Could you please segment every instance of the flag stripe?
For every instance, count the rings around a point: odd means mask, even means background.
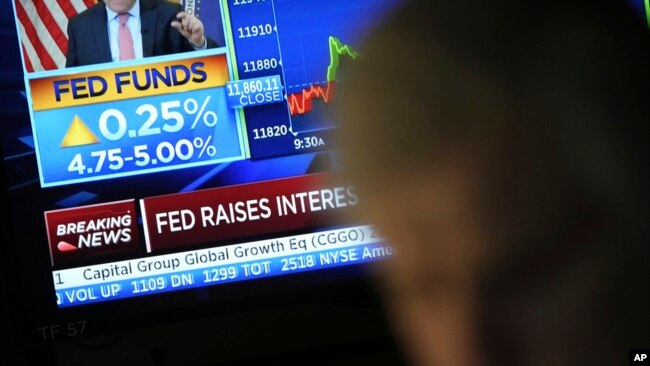
[[[83,11],[88,7],[84,2],[83,0],[70,0],[71,3],[74,8],[76,9],[77,13],[79,13]]]
[[[34,5],[40,19],[43,24],[53,39],[55,43],[64,56],[67,54],[67,36],[63,33],[62,28],[67,27],[67,19],[66,22],[66,26],[62,27],[60,23],[55,19],[51,11],[47,7],[44,2],[35,2]]]
[[[76,9],[71,4],[70,0],[57,0],[57,3],[68,19],[69,19],[78,14]]]
[[[21,50],[23,57],[24,62],[25,64],[25,68],[26,68],[28,72],[33,72],[34,70],[32,66],[29,58],[25,50],[25,46],[23,45],[21,45]]]
[[[97,0],[14,0],[22,45],[21,50],[26,71],[30,72],[56,69],[65,67],[68,44],[67,33],[68,21],[79,13],[84,11],[90,7],[96,5]]]
[[[73,11],[72,16],[68,16],[58,2],[50,1],[46,1],[45,4],[48,10],[51,12],[52,16],[67,39],[67,31],[68,19],[77,14]]]
[[[65,64],[65,55],[58,47],[46,24],[39,16],[32,0],[21,0],[20,2],[23,6],[24,13],[26,14],[33,28],[36,32],[36,36],[41,44],[55,64],[54,68],[58,68],[61,65]],[[32,42],[36,44],[36,40],[30,35]],[[26,29],[29,33],[29,26],[26,25]]]
[[[16,1],[16,11],[19,19],[24,29],[26,37],[32,44],[43,67],[48,70],[57,68],[56,64],[50,55],[48,51],[43,45],[33,24],[27,14],[20,1]]]
[[[34,67],[32,66],[31,62],[24,45],[21,48],[23,56],[23,58],[25,65],[25,67],[29,73],[34,71]]]
[[[38,56],[38,55],[31,42],[27,37],[23,36],[23,49],[25,53],[25,59],[27,64],[32,68],[32,72],[44,69]],[[22,23],[18,22],[21,34],[25,36],[25,31]]]

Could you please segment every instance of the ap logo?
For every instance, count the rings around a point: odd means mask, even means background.
[[[630,350],[630,354],[629,365],[634,366],[643,366],[650,365],[650,350]]]

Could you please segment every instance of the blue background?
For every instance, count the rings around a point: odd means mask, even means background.
[[[193,91],[104,103],[35,112],[34,116],[44,183],[49,184],[61,184],[72,181],[90,181],[125,175],[141,174],[145,170],[172,170],[213,161],[236,158],[243,158],[234,112],[226,103],[225,87]],[[128,162],[118,171],[109,170],[106,162],[101,172],[81,175],[77,171],[68,172],[68,166],[76,154],[82,153],[85,166],[94,167],[96,158],[91,157],[91,152],[119,148],[123,151],[121,157],[133,157],[135,146],[145,144],[149,145],[147,151],[154,160],[157,145],[166,140],[173,145],[179,140],[185,138],[193,141],[196,136],[206,140],[209,136],[213,137],[211,144],[216,147],[216,155],[211,158],[205,154],[199,159],[199,149],[195,149],[194,157],[186,162],[177,158],[169,163],[139,167],[135,165],[135,160]],[[174,133],[162,132],[158,135],[130,138],[126,135],[118,141],[111,141],[103,137],[99,129],[98,117],[107,109],[116,109],[122,112],[126,118],[128,130],[136,130],[142,126],[148,117],[148,112],[139,117],[135,112],[138,107],[144,104],[151,104],[159,110],[158,121],[151,127],[160,128],[163,124],[160,109],[160,103],[179,99],[181,107],[172,110],[183,114],[185,122],[181,131]],[[79,117],[101,142],[89,145],[63,148],[59,147],[75,114]],[[193,131],[191,126],[196,116],[190,115],[183,110],[184,101],[190,98],[196,99],[199,109],[208,96],[212,97],[205,111],[213,111],[219,116],[215,127],[207,127],[200,120]],[[116,131],[117,123],[112,117],[107,124],[112,132]]]

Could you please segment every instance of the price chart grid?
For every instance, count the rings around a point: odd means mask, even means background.
[[[347,66],[362,56],[357,50],[366,35],[377,25],[381,18],[397,4],[398,0],[361,0],[357,1],[339,0],[273,0],[273,9],[278,31],[278,40],[283,63],[283,69],[291,118],[292,130],[296,133],[312,132],[335,127],[334,123],[327,118],[327,111],[329,104],[335,102],[336,88],[343,87],[336,83],[344,83]]]

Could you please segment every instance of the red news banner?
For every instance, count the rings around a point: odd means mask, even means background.
[[[276,233],[336,225],[341,222],[342,213],[358,203],[356,192],[353,186],[338,186],[331,184],[328,172],[291,178],[183,193],[166,195],[141,199],[140,204],[144,232],[141,236],[135,199],[44,212],[52,262],[53,266],[86,264],[108,258],[128,257],[145,252],[141,237],[145,238],[146,252],[183,248],[196,245],[215,244],[228,240],[240,239]]]
[[[335,224],[340,218],[341,210],[357,205],[358,198],[354,187],[328,185],[327,173],[292,178],[186,193],[152,197],[141,200],[141,206],[147,251],[152,252],[185,246],[315,227]]]

